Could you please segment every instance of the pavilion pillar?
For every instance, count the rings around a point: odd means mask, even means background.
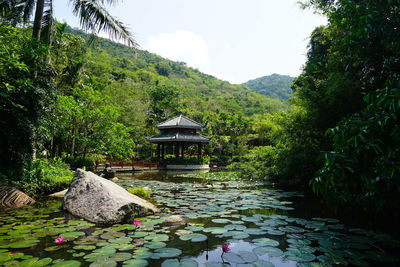
[[[160,148],[160,143],[157,143],[157,158],[159,162],[160,158],[160,151],[161,153]]]
[[[181,157],[184,158],[184,146],[185,148],[184,143],[182,143],[181,148]]]
[[[179,156],[179,146],[180,148],[178,141],[175,145],[175,155],[177,159]]]
[[[165,155],[165,145],[163,142],[162,147],[161,151],[162,149],[162,158],[164,161]]]
[[[200,159],[202,156],[202,144],[200,143],[198,143],[198,158]]]

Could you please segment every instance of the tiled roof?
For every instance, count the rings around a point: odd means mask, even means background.
[[[202,129],[203,127],[204,126],[199,123],[194,121],[182,115],[182,113],[178,116],[163,122],[155,126],[159,129],[176,128],[196,129]]]
[[[153,143],[166,142],[186,142],[205,143],[209,143],[210,139],[200,134],[179,133],[173,133],[169,134],[161,134],[153,136],[149,138],[147,138],[148,141]]]

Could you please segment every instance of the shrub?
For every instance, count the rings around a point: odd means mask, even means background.
[[[93,171],[95,166],[95,163],[93,159],[87,157],[77,156],[77,157],[70,158],[72,157],[67,158],[63,158],[63,161],[69,164],[71,169],[74,170],[75,170],[78,168],[84,168],[89,171]]]
[[[128,192],[137,196],[141,198],[148,199],[152,198],[151,197],[151,195],[149,191],[147,191],[143,188],[131,188],[127,189]]]
[[[51,193],[65,189],[69,184],[73,177],[73,172],[69,170],[69,166],[65,163],[58,159],[49,160],[43,159],[34,160],[30,166],[26,166],[26,171],[24,171],[24,174],[21,179],[22,180],[10,182],[12,186],[14,186],[27,194],[32,197],[37,197],[37,196]]]
[[[210,160],[211,159],[207,156],[205,156],[199,159],[197,156],[185,156],[184,158],[178,157],[173,156],[175,155],[167,155],[166,160],[167,160],[167,164],[186,165],[196,165],[209,164]]]

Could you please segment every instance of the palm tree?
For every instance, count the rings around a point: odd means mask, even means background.
[[[121,39],[129,45],[135,47],[138,45],[122,22],[112,17],[105,8],[104,3],[114,4],[120,1],[118,0],[70,0],[73,11],[73,14],[80,18],[80,25],[85,31],[89,31],[95,34],[101,31],[104,31],[108,33],[112,39]],[[27,22],[35,9],[35,13],[33,25],[32,37],[50,44],[52,43],[52,38],[54,31],[53,0],[0,0],[0,16],[3,18],[13,19],[13,21],[20,21]],[[19,20],[15,20],[18,16]]]

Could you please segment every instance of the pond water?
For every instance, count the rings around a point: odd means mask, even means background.
[[[201,266],[283,266],[398,266],[397,254],[400,243],[389,235],[347,225],[335,218],[323,217],[324,211],[320,217],[301,216],[307,208],[298,206],[304,198],[302,192],[286,191],[254,182],[201,180],[159,172],[145,172],[132,175],[119,175],[119,184],[125,188],[148,187],[152,190],[152,200],[161,209],[161,213],[144,218],[135,218],[141,221],[141,225],[126,224],[102,227],[71,217],[62,211],[61,201],[44,199],[32,207],[0,211],[0,266]],[[164,223],[164,218],[171,215],[181,215],[187,218],[186,224],[170,227]],[[55,244],[54,239],[61,234],[66,239],[61,244]],[[223,254],[222,244],[227,244],[230,251]]]

